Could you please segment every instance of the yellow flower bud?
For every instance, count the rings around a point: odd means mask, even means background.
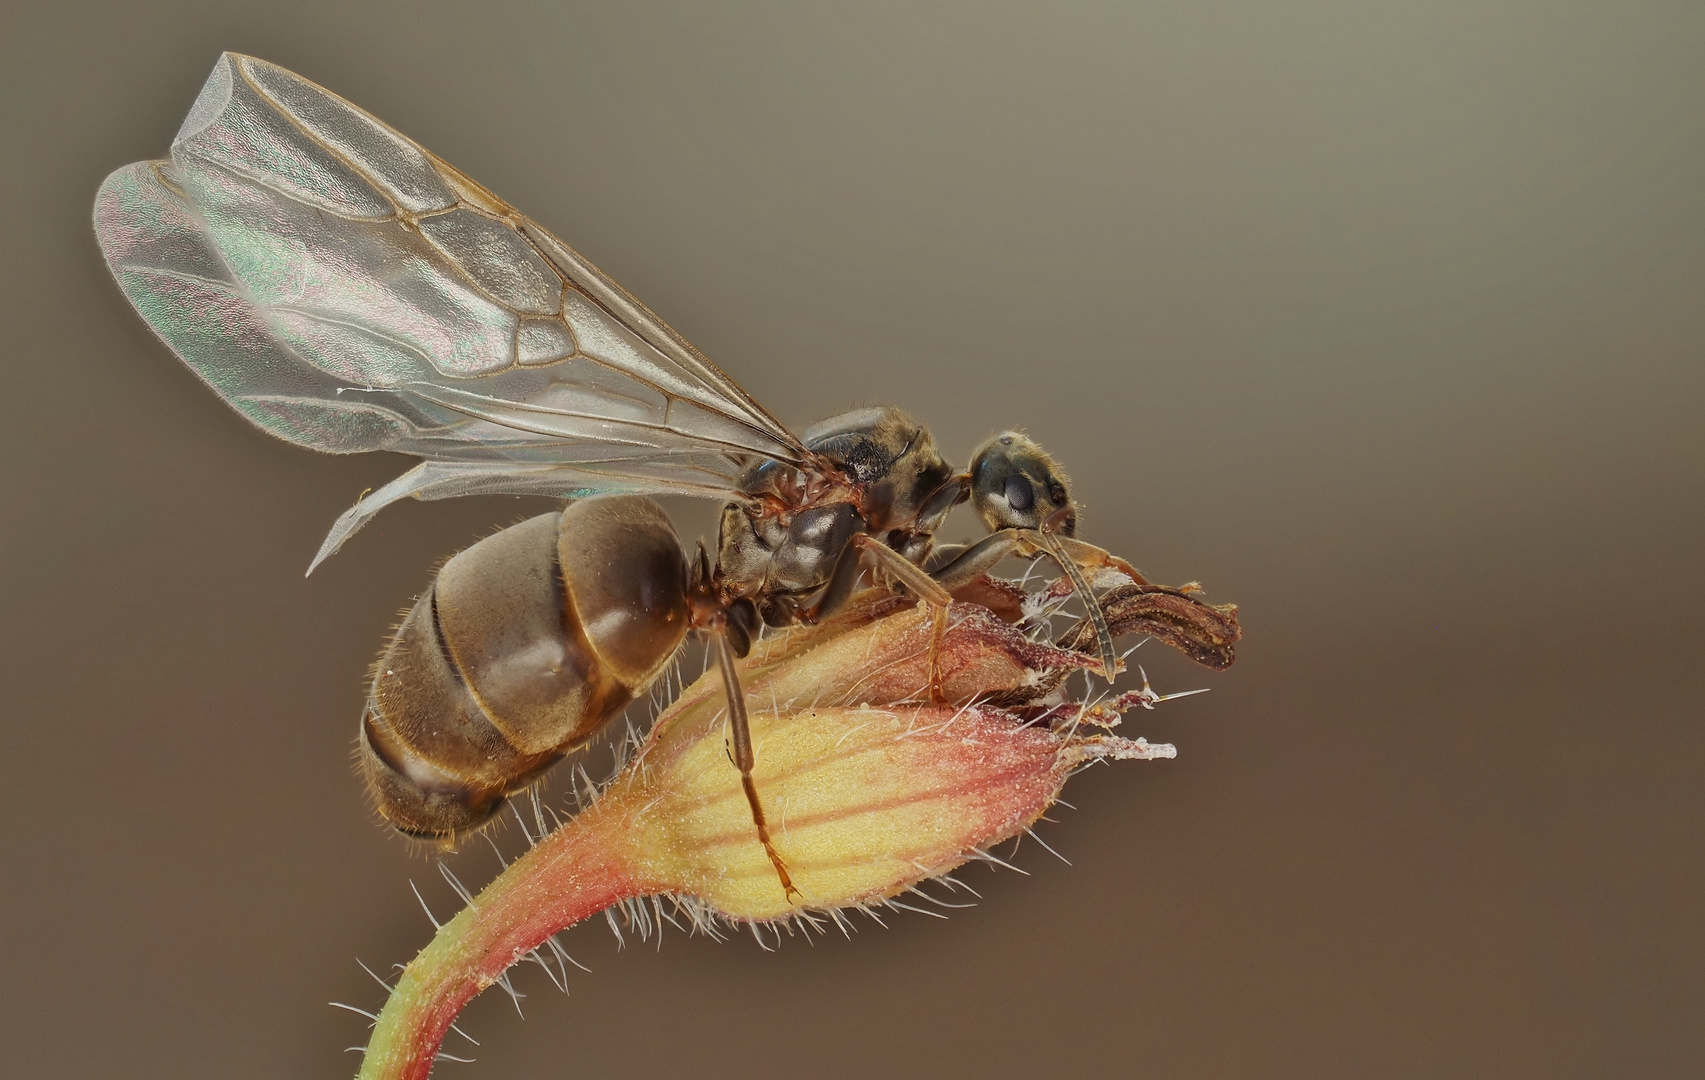
[[[638,756],[601,798],[601,812],[619,815],[630,866],[643,891],[688,894],[729,918],[773,920],[800,908],[832,908],[881,899],[964,862],[968,852],[1011,837],[1035,821],[1055,799],[1071,770],[1088,756],[1171,757],[1173,748],[1067,733],[985,705],[929,706],[916,701],[926,683],[927,613],[914,611],[892,615],[775,662],[765,657],[744,676],[757,761],[754,776],[771,824],[772,837],[800,895],[790,900],[758,840],[738,772],[725,753],[723,691],[714,675],[702,681],[660,719]],[[1091,664],[1082,654],[1038,644],[978,608],[955,608],[941,657],[949,696],[968,699],[1044,693],[1053,676]]]

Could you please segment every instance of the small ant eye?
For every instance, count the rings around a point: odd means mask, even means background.
[[[1012,510],[1022,513],[1030,510],[1034,503],[1034,494],[1031,484],[1024,476],[1015,474],[1007,478],[1004,489],[1005,498]]]

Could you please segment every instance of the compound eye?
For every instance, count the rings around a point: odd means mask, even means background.
[[[1007,478],[1004,489],[1005,499],[1012,510],[1021,513],[1029,511],[1034,504],[1034,491],[1028,479],[1021,475],[1015,474]]]

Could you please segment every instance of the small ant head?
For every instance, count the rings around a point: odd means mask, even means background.
[[[1019,432],[1004,432],[994,437],[977,450],[970,466],[971,496],[975,512],[991,532],[1012,528],[1050,531],[1067,536],[1075,535],[1076,508],[1071,499],[1069,481],[1065,474],[1037,444]]]

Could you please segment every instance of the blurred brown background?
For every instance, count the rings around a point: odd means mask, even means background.
[[[382,995],[355,964],[403,961],[428,938],[410,878],[442,915],[455,905],[432,865],[374,823],[348,767],[367,662],[437,559],[538,505],[478,500],[395,508],[309,580],[301,573],[334,515],[405,461],[321,457],[263,438],[222,405],[152,338],[105,274],[87,222],[95,187],[111,168],[162,153],[222,48],[277,61],[373,110],[531,213],[612,272],[793,425],[860,402],[895,402],[926,418],[956,464],[990,430],[1023,424],[1068,465],[1089,508],[1085,532],[1168,583],[1194,579],[1243,606],[1247,646],[1224,677],[1144,649],[1158,687],[1214,692],[1130,718],[1128,732],[1179,744],[1178,761],[1092,770],[1066,794],[1078,809],[1042,833],[1074,866],[1026,845],[1016,858],[1034,876],[968,871],[985,900],[945,923],[917,916],[777,953],[679,936],[619,953],[601,922],[566,936],[582,963],[566,1000],[528,967],[524,1023],[501,994],[478,1000],[464,1023],[485,1045],[442,1077],[716,1076],[1672,1077],[1705,1075],[1705,663],[1705,498],[1705,8],[1696,3],[904,5],[158,1],[151,4],[11,3],[0,48],[4,145],[4,516],[0,520],[1,1075],[21,1077],[337,1077],[353,1073],[366,1022],[327,1000],[375,1008]],[[483,844],[452,863],[471,882],[496,868]]]

